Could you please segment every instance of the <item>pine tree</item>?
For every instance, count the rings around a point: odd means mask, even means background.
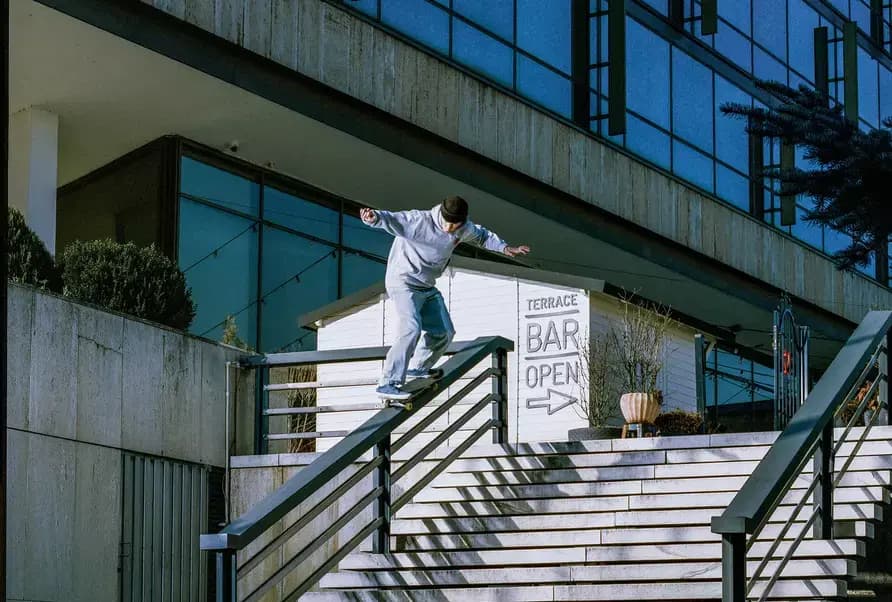
[[[866,132],[859,130],[856,124],[846,118],[840,105],[832,105],[826,96],[805,86],[794,89],[776,82],[758,81],[756,86],[771,93],[779,102],[774,106],[766,109],[731,103],[721,106],[722,113],[748,119],[747,132],[769,138],[776,138],[800,148],[808,165],[790,169],[766,168],[762,175],[778,179],[781,184],[781,194],[804,195],[814,200],[814,207],[806,212],[804,219],[811,223],[826,226],[851,236],[854,243],[836,254],[841,269],[867,264],[873,251],[885,253],[887,244],[892,236],[892,116],[885,118],[880,128]]]

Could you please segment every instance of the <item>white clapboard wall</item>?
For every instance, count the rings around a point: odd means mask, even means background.
[[[494,274],[461,267],[451,267],[437,282],[452,317],[458,341],[472,340],[478,336],[499,335],[515,341],[515,352],[509,353],[509,441],[518,442],[566,440],[569,429],[587,426],[580,411],[579,346],[589,332],[604,332],[610,321],[619,318],[621,306],[617,299],[603,293],[510,275]],[[390,345],[397,329],[397,317],[384,293],[324,319],[318,331],[319,350]],[[666,408],[696,409],[693,330],[680,325],[673,329],[666,353],[666,367],[660,375],[660,386],[664,392]],[[318,405],[361,404],[376,400],[374,382],[380,374],[382,361],[357,364],[328,365],[319,367],[318,380],[324,383],[366,378],[366,384],[343,387],[323,387],[318,390]],[[318,415],[317,431],[351,430],[370,417],[374,411],[353,411]],[[429,433],[415,438],[415,445],[421,445],[461,415],[464,409],[492,391],[488,381],[466,398],[465,403],[436,422]],[[459,443],[487,417],[485,410],[453,436],[452,444]],[[475,370],[463,381],[453,386],[435,401],[434,405],[453,393],[479,372]],[[336,443],[337,439],[319,439],[316,449],[323,451]],[[491,364],[488,359],[478,369],[483,370]],[[432,411],[430,407],[419,411],[419,416]],[[408,422],[403,430],[410,428],[413,421]]]

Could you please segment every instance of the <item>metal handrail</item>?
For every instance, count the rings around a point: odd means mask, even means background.
[[[814,494],[814,511],[768,581],[759,599],[766,598],[798,545],[814,525],[815,537],[830,538],[832,529],[832,493],[859,450],[869,430],[889,401],[889,357],[892,339],[892,311],[871,311],[864,319],[843,347],[823,376],[721,516],[712,518],[712,531],[723,536],[723,602],[744,602],[754,588],[779,544],[804,508],[810,496]],[[811,457],[815,462],[813,480],[750,580],[746,576],[746,553]],[[854,449],[834,478],[833,458],[864,411],[873,392],[879,390],[880,402]],[[879,373],[843,433],[838,445],[834,445],[834,420],[874,368]]]
[[[507,438],[507,353],[513,349],[513,342],[501,337],[481,337],[472,342],[455,344],[450,350],[455,354],[442,366],[443,376],[436,381],[412,381],[405,387],[413,393],[411,409],[395,406],[382,409],[266,498],[225,527],[220,533],[201,535],[201,549],[217,553],[217,600],[235,600],[238,580],[257,567],[323,511],[331,507],[370,474],[374,476],[373,487],[344,514],[337,517],[329,527],[255,587],[245,600],[258,599],[282,582],[286,576],[371,504],[375,505],[375,518],[348,541],[284,599],[292,600],[300,596],[344,556],[360,544],[369,535],[374,533],[375,551],[386,552],[389,546],[391,516],[485,433],[493,429],[493,442],[505,442]],[[462,380],[488,356],[493,356],[493,365],[474,378],[434,410],[440,414],[456,404],[489,378],[493,380],[492,392],[474,404],[434,440],[442,444],[485,407],[492,407],[492,416],[410,487],[391,505],[391,486],[429,455],[435,446],[427,443],[396,471],[391,474],[392,436],[398,427],[415,415],[415,411],[429,404],[446,388]],[[240,363],[242,367],[267,370],[271,367],[368,360],[387,352],[385,347],[321,352],[305,352],[248,357]],[[331,481],[338,478],[371,450],[372,457],[335,489],[248,559],[237,566],[235,556]],[[428,415],[396,442],[400,447],[434,421]]]

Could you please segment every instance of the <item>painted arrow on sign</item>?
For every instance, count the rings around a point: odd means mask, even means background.
[[[530,398],[526,400],[526,408],[531,409],[546,407],[549,416],[567,407],[577,403],[577,398],[549,388],[545,397],[535,398]],[[562,399],[553,400],[552,395]]]

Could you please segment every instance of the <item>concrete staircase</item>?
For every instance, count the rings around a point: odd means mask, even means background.
[[[490,445],[473,447],[396,515],[392,527],[393,554],[358,553],[346,557],[335,572],[323,577],[319,590],[301,598],[313,602],[350,600],[499,601],[618,600],[719,600],[721,596],[721,540],[709,530],[710,519],[724,509],[771,444],[776,433],[744,434],[520,445],[509,448]],[[835,494],[835,540],[804,540],[769,599],[802,600],[849,600],[849,587],[890,510],[890,484],[892,480],[892,427],[875,427]],[[810,482],[810,468],[797,481],[750,552],[750,572],[766,552]],[[776,554],[778,558],[788,549],[785,541]],[[850,444],[841,450],[842,457],[851,451]],[[794,526],[788,540],[799,534]]]

